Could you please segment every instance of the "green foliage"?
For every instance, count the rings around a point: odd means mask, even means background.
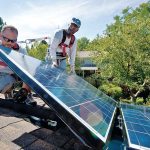
[[[120,99],[119,98],[122,94],[122,89],[118,86],[114,84],[110,83],[106,83],[104,84],[98,88],[103,91],[108,95],[116,99]]]
[[[89,42],[89,43],[86,48],[87,50],[91,51],[91,50],[95,51],[99,51],[100,52],[102,44],[101,46],[101,40],[99,39],[103,39],[98,35],[97,36],[93,41]]]
[[[90,77],[87,77],[83,79],[85,80],[94,86],[95,86],[95,80],[94,79]]]
[[[92,75],[85,77],[84,79],[91,84],[97,88],[100,86],[101,82],[101,81],[100,77],[96,74],[92,74]]]
[[[89,43],[89,39],[85,38],[87,37],[84,37],[80,38],[77,42],[77,49],[83,51],[81,50],[86,50],[86,46],[87,47]]]
[[[48,45],[41,43],[35,43],[31,46],[31,50],[29,47],[28,50],[28,54],[31,56],[41,60],[44,60],[45,58],[48,46]]]
[[[108,25],[103,37],[97,37],[92,41],[88,45],[87,49],[97,50],[98,52],[94,59],[95,63],[98,64],[100,63],[101,77],[107,79],[112,77],[113,81],[119,85],[126,85],[130,90],[130,96],[136,98],[140,92],[144,89],[144,84],[150,84],[150,27],[150,2],[142,4],[134,10],[132,8],[128,8],[124,9],[121,16],[114,17],[114,24]]]
[[[149,95],[146,99],[146,103],[145,104],[146,106],[150,106],[150,97]]]
[[[131,104],[132,102],[132,101],[128,99],[124,99],[120,98],[120,100],[121,102]]]
[[[81,62],[80,64],[81,60],[79,57],[76,57],[75,64],[77,70],[80,70],[80,68]]]
[[[148,101],[147,101],[145,105],[148,106],[150,106],[150,100]]]
[[[2,18],[0,16],[0,32],[2,28],[6,23],[4,23]]]
[[[136,104],[138,105],[142,105],[144,101],[144,99],[139,97],[137,97],[136,100]]]
[[[148,96],[146,100],[148,102],[150,102],[150,96]]]

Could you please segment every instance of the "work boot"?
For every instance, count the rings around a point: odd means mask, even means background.
[[[37,103],[33,98],[31,93],[27,93],[29,92],[24,88],[20,89],[14,96],[14,99],[15,101],[20,103],[24,103],[28,105],[36,106],[37,104]]]
[[[27,99],[26,97],[25,103],[28,105],[36,106],[37,104],[37,103],[33,98],[32,93],[30,93],[27,95]]]
[[[21,88],[14,96],[14,100],[17,102],[21,103],[25,101],[27,98],[28,92],[25,88]]]

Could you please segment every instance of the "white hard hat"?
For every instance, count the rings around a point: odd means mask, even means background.
[[[78,27],[79,29],[81,25],[81,21],[80,20],[76,18],[72,18],[71,23],[76,24]]]

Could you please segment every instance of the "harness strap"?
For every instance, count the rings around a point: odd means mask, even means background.
[[[69,45],[64,44],[64,43],[66,39],[67,34],[66,30],[63,30],[63,37],[61,43],[58,45],[62,48],[63,52],[63,55],[65,58],[66,54],[66,47],[71,48],[74,43],[75,39],[75,36],[73,35],[72,34],[71,39]]]
[[[69,44],[69,48],[71,48],[73,45],[75,40],[75,36],[73,35],[72,34],[71,39]]]
[[[0,62],[0,66],[2,66],[6,67],[7,65],[7,64],[1,61]]]
[[[63,43],[61,45],[63,52],[63,56],[66,57],[66,47],[67,47],[69,46]]]
[[[12,48],[14,50],[19,51],[19,47],[20,48],[18,44],[16,42]]]

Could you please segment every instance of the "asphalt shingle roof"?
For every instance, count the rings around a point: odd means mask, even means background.
[[[18,113],[10,109],[2,108],[1,106],[0,111],[0,150],[18,150],[22,149],[29,150],[83,150],[83,149],[87,150],[88,148],[83,145],[71,132],[65,125],[54,130],[46,128],[39,126],[27,121],[28,116],[27,115]],[[39,102],[37,103],[43,105],[43,102]],[[1,95],[0,95],[1,98],[3,96]]]

